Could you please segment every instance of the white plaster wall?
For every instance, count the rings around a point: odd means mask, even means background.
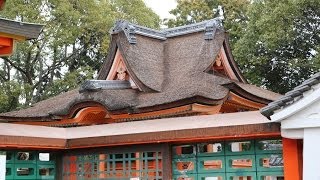
[[[271,118],[273,122],[281,122],[281,133],[282,137],[290,138],[295,139],[303,139],[303,180],[320,180],[320,83],[317,85],[312,87],[310,91],[304,93],[304,97],[291,105],[282,109],[277,111]]]
[[[313,103],[306,107],[302,110],[287,118],[281,121],[281,125],[282,129],[290,129],[303,128],[307,128],[320,127],[320,101],[317,101]]]
[[[0,155],[0,180],[5,180],[6,170],[6,155]]]
[[[281,129],[281,136],[285,138],[292,139],[303,139],[304,135],[304,129]]]
[[[309,128],[304,130],[303,158],[303,179],[306,180],[320,180],[320,132],[320,128]]]

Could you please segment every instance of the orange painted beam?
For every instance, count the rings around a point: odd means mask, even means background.
[[[13,42],[13,39],[12,38],[2,37],[0,35],[0,46],[12,46]]]
[[[249,107],[255,110],[257,110],[265,106],[265,104],[258,103],[247,99],[240,96],[234,93],[230,92],[229,94],[228,101],[230,101],[232,103],[238,104],[244,106]]]
[[[1,149],[21,149],[36,150],[63,150],[67,148],[63,147],[55,147],[43,146],[39,146],[29,145],[31,146],[25,145],[14,145],[8,144],[10,145],[2,144],[0,146]]]
[[[13,43],[14,43],[12,38],[0,37],[0,56],[8,56],[12,54],[13,52]]]
[[[7,46],[9,47],[0,47],[0,56],[10,56],[13,52],[13,47],[11,46]]]
[[[66,139],[54,138],[33,137],[20,136],[0,135],[0,149],[10,149],[14,148],[29,149],[65,149],[67,141]]]
[[[124,114],[114,115],[110,114],[110,116],[111,118],[116,120],[119,119],[136,119],[149,117],[159,117],[163,115],[170,115],[182,113],[191,112],[192,110],[192,105],[184,105],[186,106],[181,106],[168,109],[161,110],[149,112],[136,114]]]
[[[283,146],[284,170],[284,175],[285,179],[294,180],[302,180],[302,174],[301,167],[302,163],[301,151],[301,147],[299,144],[299,140],[292,139],[282,138]]]

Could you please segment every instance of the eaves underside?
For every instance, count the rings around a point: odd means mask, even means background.
[[[0,148],[51,149],[69,149],[119,145],[172,142],[211,140],[238,138],[280,137],[280,125],[277,123],[272,123],[258,112],[247,112],[212,115],[189,117],[183,117],[122,123],[70,128],[59,128],[25,125],[0,123]]]

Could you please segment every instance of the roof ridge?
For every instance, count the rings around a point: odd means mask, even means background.
[[[143,26],[138,25],[130,22],[126,20],[120,20],[116,21],[116,22],[110,33],[113,34],[117,34],[121,31],[123,31],[127,37],[129,43],[133,44],[137,43],[136,42],[135,34],[137,34],[157,39],[162,40],[166,40],[167,38],[179,36],[192,33],[203,31],[205,31],[205,40],[212,40],[215,33],[216,29],[223,29],[220,18],[214,18],[212,19],[192,24],[185,25],[172,28],[168,28],[160,30],[157,30]]]

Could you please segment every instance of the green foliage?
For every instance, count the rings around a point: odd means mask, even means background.
[[[165,24],[169,26],[167,27],[173,27],[185,25],[203,21],[204,20],[210,19],[217,15],[217,10],[219,2],[218,0],[177,0],[178,4],[176,8],[170,11],[170,14],[174,15],[176,19],[167,19]]]
[[[248,12],[248,17],[250,20],[248,24],[247,29],[239,41],[235,45],[234,54],[247,78],[254,84],[260,85],[277,92],[284,93],[292,89],[319,69],[319,62],[316,58],[320,42],[320,1],[306,0],[297,0],[293,1],[285,0],[278,1],[272,0],[266,1],[256,1],[252,3]]]
[[[19,97],[22,91],[21,87],[20,87],[19,83],[18,83],[14,81],[10,81],[6,82],[0,83],[0,113],[10,111],[16,109],[19,105]]]
[[[169,12],[176,17],[173,19],[165,19],[164,22],[168,27],[174,27],[188,24],[195,23],[214,18],[220,16],[219,8],[224,11],[223,17],[224,15],[224,26],[226,30],[230,33],[230,37],[232,44],[240,38],[242,31],[244,31],[247,23],[247,17],[246,13],[250,2],[249,0],[177,0],[178,6]]]
[[[158,15],[152,12],[151,8],[145,6],[144,2],[141,0],[112,0],[111,3],[113,10],[113,11],[117,12],[116,19],[125,19],[129,20],[134,23],[136,23],[140,25],[145,26],[152,28],[158,29],[159,27],[160,19]]]
[[[87,67],[83,67],[72,72],[68,72],[61,78],[56,80],[46,89],[44,95],[41,97],[44,99],[54,96],[59,95],[60,93],[69,91],[70,89],[74,89],[80,86],[78,85],[81,84],[86,80],[89,79],[93,79],[94,74],[94,70],[90,67],[89,66]]]
[[[160,19],[151,9],[145,6],[143,0],[82,0],[11,0],[6,2],[5,10],[0,11],[0,16],[11,19],[35,23],[40,23],[45,25],[38,39],[17,43],[15,52],[11,57],[1,57],[0,64],[3,68],[0,71],[0,83],[5,83],[13,81],[18,82],[21,87],[20,93],[15,94],[22,104],[12,105],[14,107],[31,105],[30,104],[76,87],[84,80],[80,77],[86,78],[88,77],[92,78],[92,73],[97,72],[106,56],[109,47],[110,39],[109,31],[117,19],[124,19],[153,28],[159,28]],[[2,103],[7,103],[8,99],[4,94]],[[2,111],[8,111],[4,107],[4,110],[0,107]]]
[[[320,1],[316,0],[256,0],[252,1],[246,0],[178,0],[178,7],[169,13],[175,15],[175,19],[164,20],[169,27],[178,26],[206,20],[218,16],[218,6],[223,7],[224,13],[224,27],[230,34],[231,45],[235,58],[246,78],[252,83],[280,93],[284,93],[292,89],[315,72],[319,70],[320,62],[319,52],[320,42]]]

